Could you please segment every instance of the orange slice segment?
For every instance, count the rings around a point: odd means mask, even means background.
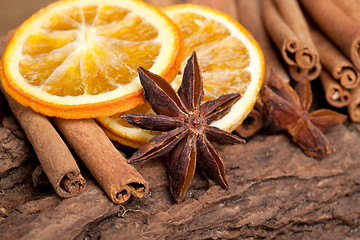
[[[178,88],[181,82],[183,70],[186,64],[186,60],[191,54],[194,49],[197,53],[202,73],[205,95],[203,100],[206,101],[216,98],[224,94],[237,92],[241,93],[241,99],[231,108],[230,112],[220,119],[210,124],[226,131],[231,131],[238,127],[246,117],[253,107],[256,99],[261,87],[264,73],[264,60],[262,52],[259,46],[247,30],[242,27],[239,23],[228,16],[220,12],[209,8],[196,5],[186,4],[172,6],[164,9],[164,11],[179,27],[185,42],[185,57],[180,72],[172,83],[174,88]],[[110,132],[110,137],[126,145],[138,147],[147,142],[153,135],[143,130],[125,125],[123,121],[118,117],[122,114],[97,120]],[[124,139],[128,140],[126,143]]]
[[[22,104],[46,115],[64,118],[89,118],[112,115],[116,113],[128,110],[144,102],[136,68],[140,65],[153,71],[171,81],[178,72],[181,63],[183,51],[183,41],[179,30],[166,15],[154,7],[139,0],[65,0],[53,3],[36,13],[22,24],[17,30],[7,46],[2,58],[4,76],[2,83],[6,91],[16,100]]]

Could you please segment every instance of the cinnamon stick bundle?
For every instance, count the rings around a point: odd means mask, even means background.
[[[344,11],[332,1],[326,0],[300,0],[300,2],[306,11],[322,31],[332,40],[353,63],[358,70],[360,70],[360,24],[352,19],[349,14]]]
[[[23,129],[26,135],[33,147],[39,160],[43,170],[47,176],[56,193],[60,196],[64,198],[72,197],[80,193],[85,188],[85,180],[82,176],[74,158],[64,142],[52,125],[47,117],[41,114],[34,112],[31,108],[22,106],[13,99],[1,88],[2,91],[7,100],[11,110]]]
[[[269,35],[281,53],[285,61],[289,67],[289,73],[292,78],[297,81],[308,81],[316,79],[319,75],[321,71],[321,66],[318,53],[314,43],[312,42],[308,26],[300,8],[296,0],[279,1],[277,0],[262,0],[262,13],[264,21],[264,24]]]
[[[356,88],[351,90],[351,94],[352,98],[350,103],[348,107],[348,111],[350,118],[353,122],[360,122],[360,86],[359,84]]]
[[[333,3],[337,5],[340,8],[346,13],[346,15],[350,16],[357,26],[358,25],[360,24],[360,3],[359,1],[351,0],[343,0],[341,1],[333,1]],[[350,119],[354,122],[360,122],[360,84],[358,84],[355,88],[350,91],[351,95],[351,99],[350,103],[348,107],[348,112]]]
[[[311,30],[311,35],[318,49],[320,56],[320,60],[323,67],[326,71],[330,73],[333,78],[339,81],[341,86],[345,88],[350,89],[355,88],[359,84],[360,78],[360,73],[351,62],[322,34],[318,31],[314,29]]]
[[[54,118],[55,123],[81,160],[86,166],[91,173],[113,202],[118,203],[122,203],[128,200],[132,195],[137,198],[140,198],[146,195],[148,191],[148,184],[142,177],[134,167],[127,163],[127,161],[114,146],[101,128],[97,125],[93,119],[74,120]]]
[[[340,84],[329,75],[326,71],[322,71],[320,75],[320,79],[324,90],[326,99],[328,103],[332,106],[339,108],[341,108],[349,105],[351,100],[351,96],[349,91],[340,86]]]

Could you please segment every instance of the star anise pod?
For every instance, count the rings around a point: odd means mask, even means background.
[[[346,120],[346,116],[328,109],[321,109],[309,113],[312,101],[312,95],[311,86],[308,81],[298,83],[294,90],[286,83],[277,77],[273,71],[269,78],[268,84],[264,86],[262,92],[262,100],[264,104],[265,113],[270,121],[281,128],[286,130],[292,136],[292,140],[300,147],[301,147],[306,155],[313,157],[324,157],[334,152],[334,150],[322,132],[333,126],[341,123]]]
[[[210,123],[226,114],[234,103],[240,98],[240,94],[236,93],[224,95],[215,100],[212,100],[200,105],[203,98],[203,84],[201,74],[197,60],[196,54],[194,51],[187,63],[184,71],[182,83],[177,93],[165,79],[141,67],[138,67],[139,77],[144,90],[145,98],[157,115],[147,114],[129,114],[121,117],[131,124],[140,128],[164,132],[153,138],[136,152],[129,160],[130,163],[137,163],[149,160],[162,155],[169,153],[167,161],[169,169],[171,191],[177,203],[182,200],[187,190],[196,168],[201,171],[217,184],[224,188],[228,189],[228,184],[226,180],[224,166],[222,158],[209,141],[215,141],[221,143],[231,144],[244,143],[244,140],[232,134],[213,126],[209,126]]]

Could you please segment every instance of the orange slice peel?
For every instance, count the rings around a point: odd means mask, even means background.
[[[142,89],[137,76],[136,67],[140,65],[145,66],[170,81],[177,74],[182,60],[183,48],[183,41],[179,30],[166,15],[156,8],[140,0],[65,0],[55,2],[40,10],[24,22],[15,32],[8,44],[2,57],[2,84],[4,88],[12,97],[23,105],[31,107],[36,111],[46,115],[64,118],[90,118],[108,116],[131,109],[144,102],[142,95]]]

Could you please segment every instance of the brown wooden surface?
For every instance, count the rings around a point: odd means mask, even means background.
[[[360,239],[360,125],[348,122],[334,128],[326,134],[336,150],[335,154],[320,160],[307,157],[292,143],[284,132],[275,132],[271,129],[265,129],[256,136],[248,140],[247,144],[239,146],[216,146],[224,159],[230,190],[225,190],[215,185],[200,174],[195,175],[183,202],[175,204],[169,191],[169,181],[165,165],[160,159],[136,166],[139,171],[150,184],[150,193],[142,199],[135,199],[121,206],[113,204],[95,182],[84,166],[79,166],[87,181],[86,189],[81,195],[68,199],[62,199],[56,195],[53,189],[48,185],[33,187],[32,174],[38,163],[37,158],[19,126],[7,107],[6,101],[0,95],[0,207],[4,207],[9,213],[9,217],[0,223],[0,239],[169,239],[255,239],[259,238],[272,239]],[[0,3],[19,4],[23,7],[31,2],[34,6],[46,2],[37,0],[0,0]],[[321,91],[315,84],[316,96],[321,96]],[[130,154],[131,150],[119,146],[121,150]],[[224,3],[228,0],[218,0]],[[164,6],[167,1],[161,1]]]

